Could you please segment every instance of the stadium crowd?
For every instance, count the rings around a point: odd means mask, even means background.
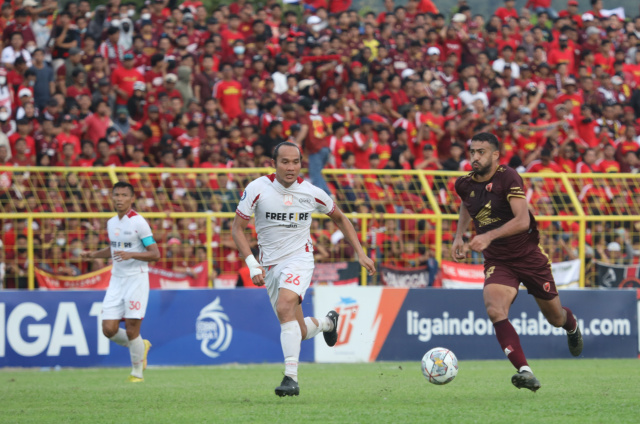
[[[522,171],[537,172],[615,173],[640,171],[640,16],[625,20],[603,14],[602,0],[591,0],[589,12],[578,13],[578,1],[569,0],[564,10],[554,11],[546,0],[530,0],[522,11],[508,0],[489,17],[473,13],[465,0],[460,0],[452,12],[440,12],[430,0],[408,0],[404,7],[385,0],[382,13],[353,11],[350,0],[305,0],[303,4],[284,6],[272,0],[259,7],[242,0],[208,11],[199,0],[150,0],[142,6],[113,0],[92,10],[90,1],[14,0],[1,5],[2,52],[0,62],[0,166],[104,166],[225,169],[269,166],[272,147],[287,139],[301,146],[309,179],[344,204],[347,211],[381,212],[429,212],[417,181],[387,176],[349,174],[349,169],[436,170],[471,170],[465,154],[471,134],[489,130],[502,140],[502,162]],[[4,212],[110,211],[108,196],[99,190],[110,185],[91,173],[48,174],[38,182],[24,172],[0,172],[0,202]],[[167,174],[151,178],[133,171],[125,177],[137,187],[139,211],[234,211],[242,186],[255,175],[216,174]],[[43,219],[36,242],[53,248],[47,270],[73,276],[105,265],[74,262],[83,246],[100,243],[100,224]],[[380,246],[389,246],[381,257],[402,258],[393,264],[408,267],[428,261],[429,251],[419,247],[428,241],[408,234],[424,233],[425,222],[408,229],[406,221],[380,220],[370,232]],[[171,223],[155,222],[154,231],[164,231],[164,266],[188,270],[187,257],[202,259],[202,243],[192,229],[205,227],[202,221],[184,219]],[[3,236],[8,286],[20,286],[26,272],[24,222],[10,221]],[[601,260],[631,260],[640,229],[626,226],[613,237],[594,237],[591,255]],[[588,183],[578,188],[583,201],[598,197],[619,212],[640,214],[637,181],[630,192]],[[228,219],[216,223],[220,247],[218,271],[236,271],[240,264],[228,234]],[[559,190],[542,181],[533,185],[528,195],[539,210],[550,204],[556,215],[566,201],[551,194]],[[348,246],[326,240],[331,249],[318,248],[320,259],[349,257]],[[551,243],[564,260],[574,255],[576,246],[556,247],[568,238],[558,237]],[[320,225],[315,236],[332,238],[333,230]],[[329,167],[346,171],[326,179],[321,171]],[[442,191],[453,181],[428,180]],[[443,209],[456,201],[443,195]],[[607,205],[587,213],[607,213]]]

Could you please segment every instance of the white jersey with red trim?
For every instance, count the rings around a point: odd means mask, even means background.
[[[260,252],[258,260],[264,266],[275,265],[290,257],[300,253],[313,251],[313,247],[310,233],[311,221],[311,214],[315,212],[331,215],[335,209],[335,205],[332,199],[322,190],[300,178],[287,189],[277,181],[275,173],[252,181],[246,188],[241,197],[236,213],[238,217],[247,220],[255,213],[255,222]]]
[[[131,210],[120,220],[117,215],[111,218],[107,223],[107,229],[110,245],[112,257],[115,251],[140,252],[144,252],[147,250],[142,240],[153,237],[151,229],[149,225],[145,219],[134,211]],[[143,273],[148,273],[148,262],[132,259],[121,261],[113,259],[112,276],[119,277],[125,277]],[[144,241],[150,244],[156,243],[155,242]]]

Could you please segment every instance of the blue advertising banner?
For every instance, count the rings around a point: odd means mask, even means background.
[[[151,290],[146,316],[142,325],[141,335],[153,344],[149,357],[149,365],[206,365],[236,362],[242,363],[283,362],[280,340],[280,326],[271,306],[265,290],[239,288],[232,290]],[[101,313],[104,291],[48,291],[44,292],[3,291],[0,300],[0,367],[68,366],[77,367],[100,366],[130,366],[129,351],[104,337],[101,331]],[[303,342],[300,361],[314,361],[312,342]],[[312,298],[310,293],[302,303],[306,315],[313,315]]]
[[[452,350],[459,359],[497,359],[505,357],[495,337],[492,324],[486,315],[481,292],[472,290],[410,289],[387,336],[377,357],[378,360],[416,360],[433,347],[441,346]],[[578,319],[584,338],[584,348],[581,358],[634,358],[638,356],[638,309],[635,290],[565,290],[560,293],[562,303],[572,309]],[[565,330],[549,325],[532,297],[521,291],[511,308],[509,318],[519,335],[527,358],[572,358],[568,350]]]

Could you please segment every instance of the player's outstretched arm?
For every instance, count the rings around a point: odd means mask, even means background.
[[[260,286],[265,284],[264,278],[266,274],[263,267],[258,262],[253,255],[249,244],[245,237],[245,231],[248,225],[249,221],[242,218],[236,215],[233,222],[231,231],[233,239],[240,253],[245,260],[245,262],[249,268],[251,278],[255,285]]]
[[[458,262],[466,257],[467,249],[464,243],[463,236],[464,232],[468,229],[471,221],[471,217],[464,203],[461,203],[460,207],[459,218],[456,234],[451,250],[451,256],[454,261]]]
[[[97,251],[85,251],[81,252],[80,257],[84,259],[89,259],[104,258],[106,259],[111,257],[111,254],[110,247],[106,247]]]
[[[336,224],[347,240],[355,250],[358,256],[360,265],[367,269],[369,275],[373,275],[376,271],[374,261],[367,256],[359,241],[355,230],[351,222],[343,213],[340,209],[336,206],[333,212],[329,216],[335,224]]]

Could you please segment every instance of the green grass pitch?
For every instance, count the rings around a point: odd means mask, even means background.
[[[272,391],[282,378],[282,365],[241,365],[173,368],[151,367],[145,372],[145,382],[137,384],[126,383],[129,369],[64,369],[59,371],[21,370],[0,370],[0,423],[279,423],[509,423],[609,423],[640,423],[640,364],[639,360],[602,359],[598,360],[533,360],[530,364],[543,386],[537,393],[514,388],[509,381],[514,371],[508,361],[460,361],[460,370],[455,380],[446,386],[430,385],[422,375],[419,362],[387,362],[367,364],[300,364],[301,396],[294,398],[277,398]]]

